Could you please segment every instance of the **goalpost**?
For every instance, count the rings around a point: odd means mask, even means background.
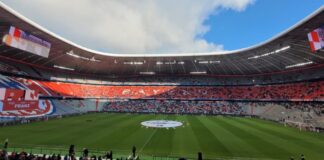
[[[300,131],[302,131],[302,129],[309,130],[315,127],[311,124],[302,122],[298,122],[289,120],[285,120],[284,122],[284,126],[291,126],[299,128]]]

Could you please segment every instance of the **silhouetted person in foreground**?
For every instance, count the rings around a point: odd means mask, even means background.
[[[70,145],[69,152],[69,156],[71,160],[75,159],[74,158],[75,153],[74,149],[74,145]]]
[[[7,139],[6,138],[4,145],[4,146],[5,151],[8,147],[9,140]]]
[[[87,148],[84,148],[83,151],[83,157],[86,158],[88,157],[88,154],[89,152]]]
[[[136,147],[134,145],[132,149],[133,159],[135,157],[136,153]]]
[[[300,160],[301,158],[301,160],[305,160],[305,157],[302,153],[301,156]]]
[[[202,156],[202,152],[198,152],[198,160],[203,160]]]

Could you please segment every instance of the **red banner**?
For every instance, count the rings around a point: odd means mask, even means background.
[[[34,110],[39,108],[38,103],[38,101],[4,101],[2,105],[3,105],[2,107],[2,111],[9,111],[26,110]]]
[[[23,100],[25,96],[25,92],[24,90],[14,89],[10,89],[6,88],[8,89],[1,90],[1,100],[10,101],[18,101]]]

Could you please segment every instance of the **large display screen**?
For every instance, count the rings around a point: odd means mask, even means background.
[[[11,26],[9,30],[9,34],[7,34],[3,37],[3,41],[6,45],[23,50],[27,52],[35,54],[43,57],[48,58],[50,51],[51,47],[51,43],[50,43],[35,36],[31,34],[29,34],[20,29],[16,28],[18,27]]]

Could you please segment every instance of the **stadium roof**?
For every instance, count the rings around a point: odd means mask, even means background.
[[[65,70],[69,70],[76,73],[102,75],[137,75],[141,74],[150,75],[158,74],[169,75],[247,75],[268,74],[307,67],[320,67],[324,66],[324,50],[313,53],[310,48],[307,35],[308,33],[324,24],[324,5],[319,9],[295,25],[267,41],[247,48],[231,51],[203,53],[173,53],[157,54],[153,53],[139,54],[127,54],[105,53],[89,49],[74,43],[61,37],[37,24],[0,2],[0,29],[2,36],[8,34],[10,26],[14,26],[33,35],[51,43],[51,50],[48,58],[43,57],[17,49],[9,47],[2,43],[0,47],[0,59],[10,60],[49,69]]]

